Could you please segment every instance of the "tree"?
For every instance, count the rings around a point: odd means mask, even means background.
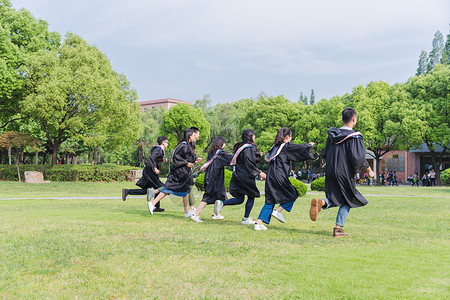
[[[416,76],[422,75],[426,75],[429,62],[429,60],[428,55],[426,51],[422,50],[420,55],[419,58],[418,66],[416,74]]]
[[[163,116],[160,126],[160,134],[167,136],[172,149],[173,149],[172,145],[176,145],[183,138],[183,134],[185,130],[193,126],[200,128],[200,138],[196,145],[200,149],[205,147],[209,138],[210,124],[206,120],[201,109],[195,108],[188,104],[179,103],[168,110]]]
[[[436,65],[440,63],[443,54],[444,48],[444,42],[442,33],[438,30],[435,34],[432,44],[432,51],[430,52],[428,65],[427,70],[429,72],[434,69]]]
[[[39,50],[44,50],[48,51],[59,47],[61,39],[59,33],[48,31],[48,24],[44,21],[34,19],[30,12],[24,9],[17,11],[13,9],[10,0],[0,0],[0,102],[0,128],[4,128],[12,122],[21,120],[25,117],[20,114],[20,107],[19,102],[25,98],[27,91],[24,87],[24,78],[23,74],[20,70],[25,63],[25,59],[29,54],[34,53]]]
[[[8,131],[0,136],[0,148],[5,148],[8,150],[9,162],[11,166],[11,150],[15,148],[16,150],[16,159],[15,159],[19,183],[21,180],[20,171],[19,169],[20,159],[19,157],[20,149],[27,146],[39,145],[40,141],[36,139],[29,134],[18,133],[16,132]]]
[[[441,61],[441,64],[448,65],[450,64],[450,33],[446,35],[448,36],[447,37]]]
[[[323,98],[321,101],[314,105],[305,106],[301,116],[295,124],[294,127],[296,134],[294,142],[300,144],[309,142],[313,142],[317,145],[313,149],[316,159],[320,160],[321,166],[323,168],[325,163],[321,155],[325,148],[328,136],[327,132],[330,127],[336,127],[338,128],[342,126],[341,113],[345,106],[345,105],[341,97],[336,96],[328,100]]]
[[[382,156],[388,152],[406,147],[406,142],[407,132],[410,128],[406,126],[412,120],[403,98],[399,96],[393,98],[393,94],[396,89],[400,89],[399,94],[401,91],[401,86],[392,87],[386,82],[380,81],[369,83],[366,87],[360,86],[354,88],[351,97],[352,106],[356,109],[358,116],[358,121],[355,130],[362,133],[366,149],[372,151],[377,164],[376,175],[377,173],[377,180],[380,173],[380,161]]]
[[[315,103],[315,98],[314,89],[312,89],[311,92],[310,101],[310,105],[314,105]]]
[[[299,102],[300,102],[304,104],[305,105],[309,104],[308,103],[308,101],[307,96],[304,96],[302,92],[300,93]]]
[[[245,129],[244,127],[252,128],[255,132],[257,141],[263,151],[268,150],[273,142],[276,133],[279,128],[285,127],[289,127],[294,131],[293,126],[301,114],[301,108],[304,104],[292,103],[282,95],[276,97],[262,98],[256,101],[256,103],[248,108],[247,111],[241,120],[241,129]]]
[[[415,120],[414,125],[417,130],[417,135],[410,139],[413,146],[419,147],[422,143],[426,144],[432,155],[433,166],[436,170],[436,179],[440,183],[439,167],[442,162],[442,155],[449,152],[450,138],[450,89],[449,85],[450,77],[450,66],[439,64],[425,76],[415,77],[410,78],[405,84],[405,89],[408,94],[407,98],[409,101],[406,106],[402,108],[411,107],[410,113]],[[440,149],[442,154],[439,158],[437,150]]]
[[[60,145],[69,138],[89,140],[91,138],[100,143],[110,140],[109,147],[131,140],[135,140],[140,134],[141,128],[139,112],[139,106],[136,102],[136,92],[129,89],[128,84],[124,76],[113,71],[107,57],[94,46],[90,46],[79,36],[69,33],[66,37],[64,43],[59,49],[46,51],[40,50],[27,57],[27,66],[23,69],[26,79],[26,87],[30,94],[21,103],[22,113],[38,121],[44,129],[49,145],[52,150],[52,164],[55,166]]]

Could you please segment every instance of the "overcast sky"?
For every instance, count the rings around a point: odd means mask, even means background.
[[[283,95],[292,101],[297,101],[301,92],[309,97],[313,88],[317,100],[351,92],[352,88],[361,84],[382,80],[391,83],[404,82],[416,73],[418,57],[422,49],[430,52],[435,31],[440,30],[445,37],[449,33],[450,11],[450,0],[378,0],[374,1],[356,0],[125,0],[11,0],[15,9],[25,8],[31,11],[35,18],[47,20],[50,29],[64,35],[68,32],[76,33],[89,43],[95,45],[108,56],[114,69],[125,74],[138,93],[139,101],[167,98],[174,98],[192,102],[210,93],[213,103],[234,101],[244,98],[254,98],[262,91],[271,96]]]

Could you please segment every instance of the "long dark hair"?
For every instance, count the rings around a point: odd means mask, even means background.
[[[183,138],[180,142],[180,143],[184,141],[185,142],[188,144],[190,152],[193,153],[194,153],[194,142],[190,142],[189,139],[194,133],[195,131],[191,129],[186,129],[184,132]]]
[[[250,129],[247,129],[243,131],[242,136],[242,141],[239,142],[234,145],[233,152],[236,153],[236,152],[241,146],[245,144],[249,144],[253,145],[256,149],[256,152],[260,152],[259,151],[256,144],[255,144],[253,140],[253,136],[255,136],[254,130]]]
[[[210,150],[208,154],[208,155],[213,154],[215,154],[216,151],[222,148],[225,143],[226,142],[224,138],[220,136],[216,136],[218,137],[215,137],[212,143],[211,142]]]
[[[273,144],[275,145],[279,145],[283,143],[286,136],[290,136],[292,135],[292,131],[287,127],[282,127],[284,128],[280,128],[277,132],[277,136],[276,134],[275,140]]]

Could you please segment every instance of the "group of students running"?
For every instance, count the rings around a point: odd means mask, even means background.
[[[160,200],[171,194],[183,198],[185,217],[201,223],[200,214],[208,204],[214,204],[214,212],[211,219],[218,220],[225,218],[219,213],[225,206],[242,204],[247,196],[242,224],[254,225],[254,230],[268,230],[264,224],[269,224],[272,216],[282,223],[286,222],[283,215],[282,210],[290,211],[299,195],[296,189],[289,180],[290,163],[315,159],[312,152],[313,143],[297,144],[291,143],[292,133],[290,129],[285,127],[278,130],[273,145],[264,158],[268,163],[268,169],[267,174],[258,169],[257,164],[263,155],[255,143],[255,132],[251,129],[245,129],[242,134],[242,140],[233,146],[233,156],[224,150],[226,141],[222,136],[215,137],[211,144],[206,161],[199,170],[205,172],[204,181],[204,193],[200,205],[195,209],[191,188],[194,183],[192,167],[203,160],[195,155],[195,144],[199,137],[199,128],[193,127],[184,131],[184,137],[173,150],[170,171],[165,183],[160,182],[158,174],[162,163],[168,160],[164,158],[164,151],[168,146],[168,138],[163,136],[158,138],[158,145],[151,149],[151,153],[146,162],[142,178],[136,183],[142,189],[122,189],[122,200],[126,200],[127,194],[140,195],[147,194],[148,210],[152,216],[155,212],[165,211],[159,207]],[[355,188],[352,192],[359,202],[346,203],[345,196],[335,201],[330,193],[329,199],[312,199],[310,213],[311,220],[315,221],[320,210],[336,206],[341,207],[338,213],[344,207],[345,218],[338,224],[338,218],[333,236],[346,236],[341,229],[350,208],[366,205],[365,198],[359,199]],[[250,218],[255,199],[261,196],[256,184],[256,176],[265,180],[265,203],[256,221]],[[349,133],[345,133],[347,127],[329,129],[330,136],[336,132],[347,141],[348,136],[355,139],[360,138],[352,129],[356,122],[356,112],[354,112],[354,123]],[[224,167],[233,165],[234,169],[229,187],[229,191],[233,198],[228,199],[224,184]],[[368,169],[365,160],[358,163]],[[327,148],[333,148],[327,142]],[[331,173],[330,179],[334,180]]]
[[[300,145],[291,143],[292,131],[288,128],[282,128],[278,130],[273,146],[266,155],[265,159],[269,164],[267,175],[258,169],[257,165],[263,153],[259,151],[255,141],[255,132],[251,129],[245,129],[242,134],[242,140],[234,145],[233,150],[234,156],[224,150],[226,141],[222,136],[215,137],[211,144],[207,157],[207,162],[199,169],[205,173],[204,180],[204,195],[198,207],[193,207],[193,201],[188,201],[194,181],[192,170],[195,164],[203,160],[195,155],[195,144],[199,137],[199,128],[193,127],[184,131],[184,137],[173,150],[171,168],[165,184],[160,181],[159,174],[161,163],[167,161],[164,157],[164,151],[168,146],[168,138],[163,136],[158,138],[158,145],[152,148],[141,178],[137,183],[142,189],[123,189],[122,197],[125,202],[127,195],[140,195],[147,194],[148,209],[151,214],[164,211],[159,206],[161,200],[170,194],[183,198],[185,216],[199,223],[203,222],[199,216],[207,204],[214,204],[214,212],[211,219],[219,220],[224,218],[220,213],[224,206],[243,204],[246,196],[245,213],[240,223],[254,226],[255,231],[268,229],[263,223],[269,224],[272,216],[281,222],[285,222],[282,211],[291,211],[295,201],[299,196],[297,191],[289,181],[290,162],[299,162],[314,158],[311,151],[314,143]],[[250,218],[255,199],[261,196],[256,184],[256,176],[266,180],[265,203],[256,222]],[[230,183],[229,190],[233,198],[228,199],[224,184],[224,166],[234,166],[234,171]],[[274,210],[275,204],[279,204],[278,208]]]

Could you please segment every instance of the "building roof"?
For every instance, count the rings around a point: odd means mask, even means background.
[[[165,99],[151,100],[145,101],[141,101],[137,102],[142,106],[151,105],[157,105],[165,103],[184,103],[188,104],[193,105],[193,103],[177,99],[169,98],[163,98]]]

